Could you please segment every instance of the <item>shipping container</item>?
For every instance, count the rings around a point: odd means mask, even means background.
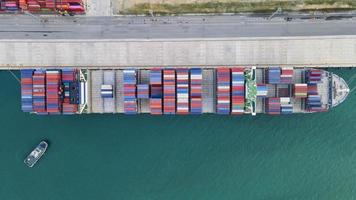
[[[322,112],[327,110],[323,107],[323,105],[321,100],[321,96],[319,95],[308,95],[306,103],[307,110],[313,112]]]
[[[267,75],[267,83],[272,84],[279,84],[281,81],[281,69],[277,67],[270,67],[272,68],[268,68],[267,71],[268,72]]]
[[[279,86],[278,84],[276,88],[277,90],[277,97],[291,97],[291,91],[292,85],[288,84],[279,84]]]
[[[293,82],[293,72],[294,74],[293,68],[282,68],[281,72],[280,81],[281,84],[292,84]]]
[[[124,104],[124,113],[127,114],[137,114],[137,105],[136,88],[137,80],[136,75],[137,77],[137,71],[134,69],[125,69],[127,70],[123,70],[123,84]]]
[[[114,95],[113,90],[113,85],[101,85],[101,97],[104,98],[113,98],[113,93]]]
[[[149,97],[149,85],[147,84],[138,84],[137,87],[137,98],[142,99],[148,99]]]
[[[281,114],[292,114],[293,112],[293,105],[291,101],[291,98],[287,97],[282,97],[280,98],[281,108]]]
[[[162,113],[162,99],[160,98],[150,98],[150,106],[151,114],[154,115],[161,115]]]
[[[190,113],[193,114],[202,114],[202,69],[200,68],[193,68],[191,69],[190,70]]]
[[[240,68],[231,68],[231,76],[232,81],[231,88],[231,114],[242,114],[244,113],[245,95],[245,83],[244,68]]]
[[[175,70],[173,69],[166,69],[164,70],[163,71],[163,108],[164,114],[175,114],[176,110],[176,77]]]
[[[312,84],[316,84],[320,82],[322,77],[322,71],[319,69],[309,69],[306,73],[306,79],[308,84],[310,83]]]
[[[61,80],[61,71],[59,70],[46,70],[46,103],[47,113],[54,114],[60,114],[61,110],[61,101],[60,97],[61,91],[60,92]]]
[[[177,80],[177,114],[189,114],[189,69],[178,69],[176,70]]]
[[[305,98],[307,97],[308,89],[308,85],[303,83],[299,84],[294,84],[294,97],[297,98]]]
[[[67,68],[63,68],[62,71],[62,77],[63,97],[64,97],[62,105],[62,113],[66,115],[69,115],[74,114],[78,112],[78,104],[76,100],[78,98],[80,90],[76,89],[76,87],[78,80],[78,71],[77,69]]]
[[[46,86],[45,79],[46,75],[45,70],[35,70],[33,76],[33,111],[39,114],[46,114]]]
[[[268,88],[266,84],[257,84],[257,97],[264,98],[266,98],[268,94]]]
[[[0,10],[2,10],[10,12],[14,12],[19,10],[19,1],[17,0],[2,0],[4,1],[0,1],[1,2],[0,5]]]
[[[308,93],[307,91],[308,95],[317,95],[318,93],[317,83],[315,83],[311,82],[313,83],[308,83],[307,89],[308,87]]]
[[[266,112],[267,114],[274,115],[279,115],[281,112],[281,105],[280,98],[267,98],[266,101],[266,106],[265,104]]]
[[[217,92],[216,90],[217,98],[217,106],[216,104],[217,110],[217,114],[230,114],[230,101],[231,95],[230,97],[231,91],[231,72],[229,68],[225,68],[221,67],[217,68],[216,72],[217,78],[217,86],[216,84]]]
[[[34,70],[28,69],[30,70],[26,69],[20,71],[21,75],[21,107],[23,112],[33,112],[33,74]]]
[[[163,89],[162,82],[162,70],[160,69],[155,68],[150,70],[150,76],[149,74],[151,92],[150,95],[150,113],[154,115],[161,115],[163,111],[162,108]]]

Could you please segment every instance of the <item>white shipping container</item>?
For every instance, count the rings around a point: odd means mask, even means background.
[[[218,86],[218,89],[225,89],[229,90],[230,88],[230,86]]]
[[[188,80],[189,77],[188,74],[177,74],[177,79],[184,80]]]
[[[177,98],[188,98],[189,97],[188,93],[177,93]]]
[[[224,103],[228,104],[231,102],[228,100],[218,100],[217,102],[220,104],[226,104]]]
[[[180,103],[188,103],[189,101],[189,99],[178,99],[177,102]]]
[[[197,80],[201,80],[202,79],[202,75],[201,74],[197,75],[195,75],[191,74],[191,79]]]

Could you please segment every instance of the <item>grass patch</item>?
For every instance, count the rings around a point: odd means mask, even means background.
[[[354,0],[306,0],[303,2],[307,5],[320,5],[324,4],[331,5],[338,4],[343,5],[356,6],[356,1]]]
[[[285,11],[312,11],[316,10],[329,12],[328,11],[352,10],[356,9],[356,0],[307,0],[303,2],[299,1],[276,1],[254,2],[214,2],[202,3],[180,4],[166,4],[168,3],[158,4],[142,3],[121,11],[120,14],[133,14],[135,15],[144,14],[148,15],[152,10],[155,14],[164,15],[186,14],[191,13],[242,13],[246,12],[263,13],[267,13],[275,11],[279,6]]]

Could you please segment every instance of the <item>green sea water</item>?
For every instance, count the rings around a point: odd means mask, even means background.
[[[300,114],[273,117],[264,115],[239,117],[233,116],[204,115],[200,116],[156,116],[142,115],[134,116],[110,115],[52,116],[36,116],[20,112],[20,86],[8,72],[2,71],[0,75],[0,159],[0,200],[190,200],[272,200],[303,199],[343,200],[356,199],[356,94],[352,92],[343,104],[326,113],[310,114]],[[49,139],[50,145],[47,153],[34,168],[28,168],[23,163],[23,159],[41,139]],[[356,69],[332,70],[347,80],[356,74]],[[350,88],[356,87],[356,80],[350,83]]]

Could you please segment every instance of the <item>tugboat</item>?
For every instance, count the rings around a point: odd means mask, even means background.
[[[25,164],[29,167],[33,167],[37,162],[44,154],[47,149],[48,145],[48,143],[44,140],[40,142],[34,150],[28,155],[24,161]]]

